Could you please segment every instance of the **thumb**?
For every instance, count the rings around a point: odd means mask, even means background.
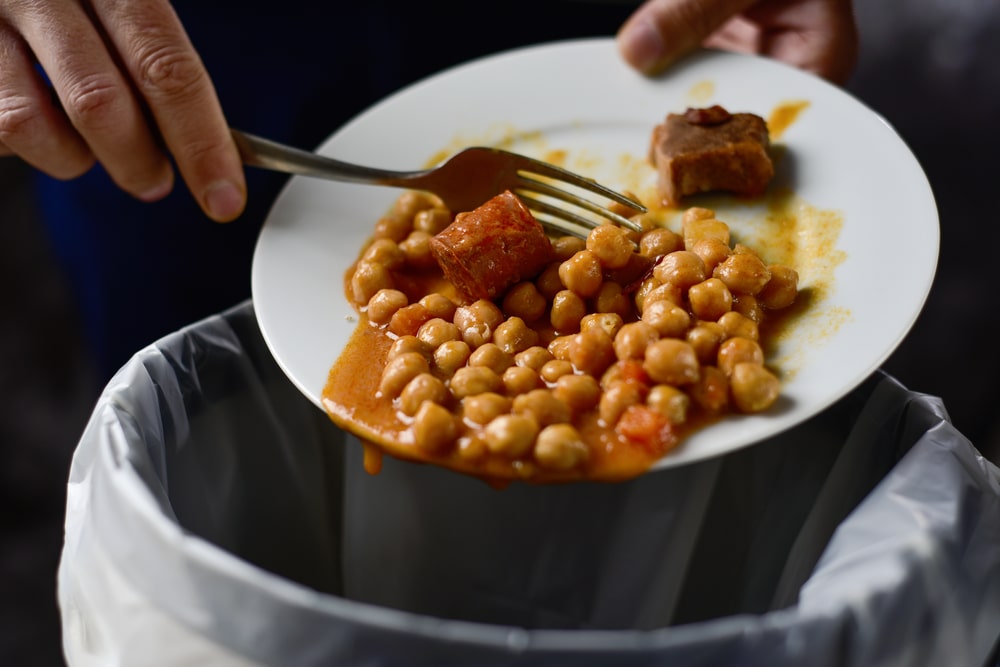
[[[730,18],[755,4],[755,0],[648,0],[633,13],[622,26],[617,35],[617,44],[622,57],[634,68],[646,74],[658,73],[682,56],[698,48],[705,39]]]

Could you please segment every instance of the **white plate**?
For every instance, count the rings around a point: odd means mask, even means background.
[[[571,156],[568,165],[614,187],[636,187],[621,174],[622,155],[643,161],[652,129],[667,113],[717,103],[735,111],[749,111],[764,116],[788,101],[805,100],[809,106],[775,143],[785,148],[774,187],[792,186],[798,202],[829,213],[841,228],[830,235],[832,245],[817,254],[841,259],[813,272],[803,266],[803,284],[831,279],[779,346],[777,360],[785,375],[782,402],[765,415],[731,417],[696,434],[658,463],[657,469],[679,465],[732,451],[776,434],[816,414],[850,391],[876,370],[909,331],[925,301],[936,267],[939,239],[937,211],[926,177],[909,149],[886,122],[844,91],[805,73],[768,59],[705,51],[687,59],[663,77],[651,80],[634,73],[620,60],[612,39],[591,39],[536,46],[475,61],[424,80],[382,101],[343,127],[318,149],[320,153],[367,165],[399,169],[420,168],[441,151],[518,137],[512,148],[529,154],[565,148]],[[252,271],[253,302],[263,335],[279,365],[299,389],[318,406],[328,371],[356,326],[355,313],[343,295],[344,274],[381,215],[400,192],[390,188],[352,185],[295,177],[278,198],[258,239]],[[711,202],[735,232],[750,235],[767,211],[765,205],[723,200]],[[822,226],[801,229],[801,243],[810,242]]]

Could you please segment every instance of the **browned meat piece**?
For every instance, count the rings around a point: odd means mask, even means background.
[[[495,298],[517,282],[535,277],[552,259],[552,248],[543,228],[520,199],[509,190],[491,199],[472,211],[458,215],[453,223],[430,240],[430,249],[445,275],[469,301]]]
[[[653,129],[649,159],[659,172],[659,186],[665,203],[676,207],[684,196],[706,191],[725,191],[744,196],[762,195],[774,174],[773,164],[768,153],[769,137],[765,121],[759,116],[748,113],[731,114],[720,105],[703,109],[688,109],[685,114],[669,114],[664,122]]]

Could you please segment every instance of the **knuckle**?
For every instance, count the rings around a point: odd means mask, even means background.
[[[203,86],[207,76],[196,54],[180,45],[166,44],[159,44],[145,50],[138,58],[138,83],[147,94],[162,95],[169,97],[185,97],[195,93]]]
[[[180,160],[188,164],[200,164],[213,161],[226,147],[224,143],[210,139],[190,139],[173,151],[175,156]]]
[[[127,94],[116,85],[114,80],[106,74],[96,74],[81,78],[70,85],[65,93],[63,102],[66,112],[78,127],[85,129],[104,129],[116,121],[116,115],[122,96]]]
[[[0,97],[0,142],[7,143],[30,143],[39,138],[44,130],[44,123],[41,111],[30,99],[18,96],[10,97]]]

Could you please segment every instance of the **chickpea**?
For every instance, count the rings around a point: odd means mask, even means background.
[[[552,240],[553,257],[560,263],[569,259],[578,252],[586,249],[586,240],[570,235],[565,235]]]
[[[415,269],[428,269],[436,266],[436,260],[433,256],[430,249],[430,241],[433,236],[421,231],[414,231],[409,234],[399,245],[405,256],[407,265]]]
[[[717,322],[722,328],[727,338],[734,337],[740,337],[749,338],[756,341],[759,340],[759,327],[757,323],[745,316],[735,311],[731,311],[719,318]]]
[[[502,309],[509,317],[518,317],[527,322],[533,322],[546,314],[547,300],[532,282],[523,282],[515,285],[507,292],[502,301]]]
[[[542,380],[548,383],[553,383],[563,376],[573,374],[574,372],[573,364],[567,360],[554,359],[542,366],[538,373]]]
[[[699,379],[700,367],[693,347],[685,341],[672,338],[663,338],[654,343],[647,349],[643,367],[651,379],[657,383],[679,386],[695,382]]]
[[[412,221],[418,213],[423,210],[440,206],[440,201],[434,196],[423,191],[409,190],[402,193],[393,204],[392,213]]]
[[[513,399],[512,412],[516,414],[531,414],[540,427],[555,423],[565,423],[570,421],[571,415],[569,407],[548,389],[536,389],[525,394],[521,394]]]
[[[406,335],[398,338],[393,342],[387,354],[387,361],[390,361],[396,357],[406,353],[413,352],[419,353],[426,357],[431,353],[425,344],[413,335]]]
[[[530,391],[541,387],[543,383],[538,372],[531,368],[522,366],[515,365],[510,367],[505,370],[502,376],[502,380],[506,394],[512,396],[526,393]]]
[[[678,286],[669,283],[665,284],[661,283],[641,295],[637,294],[636,299],[637,310],[641,315],[650,304],[660,301],[667,301],[679,305],[683,304],[682,289]]]
[[[732,309],[733,297],[726,285],[720,280],[716,278],[710,278],[689,288],[688,295],[691,308],[695,316],[704,320],[717,320]]]
[[[363,261],[358,263],[352,276],[351,280],[352,294],[355,302],[359,304],[367,304],[374,295],[381,289],[394,289],[394,283],[391,273],[384,265],[372,262]]]
[[[587,314],[586,304],[580,296],[571,290],[566,289],[559,292],[554,296],[550,314],[550,321],[555,330],[561,333],[570,333],[578,331],[581,319]]]
[[[514,316],[509,318],[498,326],[495,331],[493,340],[503,351],[509,354],[517,354],[537,344],[538,340],[538,335],[536,331],[528,327],[522,318]]]
[[[716,239],[722,242],[728,247],[730,240],[730,231],[729,226],[725,223],[713,218],[705,218],[694,220],[687,220],[682,223],[682,230],[685,247],[690,249],[700,241],[704,239]]]
[[[659,334],[651,324],[642,321],[625,323],[615,337],[613,346],[616,356],[619,360],[632,359],[643,359],[649,346],[659,338]]]
[[[534,449],[534,456],[539,465],[547,469],[564,471],[573,469],[584,463],[589,457],[590,451],[580,434],[574,427],[568,424],[554,424],[543,428],[537,437]]]
[[[486,299],[481,299],[469,305],[458,307],[455,312],[454,323],[458,328],[460,337],[473,349],[478,347],[491,340],[495,330],[504,320],[503,314],[493,302]]]
[[[672,284],[683,290],[706,279],[704,262],[698,255],[690,251],[684,250],[679,250],[665,256],[654,268],[653,275],[662,283]]]
[[[482,366],[468,366],[457,369],[450,381],[451,393],[458,399],[463,399],[468,396],[489,392],[500,393],[503,389],[503,384],[499,375],[488,367]]]
[[[431,318],[419,327],[415,336],[432,349],[436,349],[445,342],[458,340],[458,329],[452,322],[439,318]]]
[[[712,364],[716,363],[719,346],[726,336],[722,327],[717,322],[700,322],[686,333],[686,341],[693,346],[698,359],[701,364]]]
[[[400,408],[406,415],[414,416],[425,401],[430,401],[442,405],[446,404],[450,398],[450,392],[442,381],[429,373],[421,373],[408,382],[400,395]]]
[[[537,288],[540,294],[547,300],[552,300],[556,294],[565,288],[559,275],[559,270],[562,262],[553,262],[541,272],[535,282]]]
[[[744,252],[735,252],[715,267],[712,276],[721,279],[733,293],[756,295],[770,279],[770,272],[761,260],[755,254]]]
[[[414,303],[396,310],[391,317],[389,323],[389,330],[398,336],[415,335],[421,326],[431,318],[430,314],[422,304]]]
[[[571,338],[568,351],[569,355],[569,360],[578,371],[599,377],[616,358],[613,339],[600,329],[577,334]]]
[[[450,377],[460,368],[464,367],[467,363],[471,353],[469,346],[464,341],[458,340],[446,341],[434,350],[433,354],[433,358],[435,366],[445,377]]]
[[[493,342],[484,344],[472,352],[467,363],[471,367],[487,367],[499,376],[509,367],[514,363],[513,356],[503,350]]]
[[[668,300],[661,300],[648,304],[642,313],[641,320],[654,328],[660,337],[683,337],[691,324],[691,318],[687,311],[683,308]]]
[[[594,298],[594,310],[598,313],[616,314],[623,318],[631,316],[632,312],[631,298],[623,292],[622,287],[619,283],[612,281],[604,282]]]
[[[562,283],[569,290],[583,298],[589,298],[597,293],[603,282],[603,273],[599,259],[592,251],[584,249],[576,253],[570,258],[562,263],[559,268],[559,276]]]
[[[498,416],[484,427],[483,438],[490,452],[511,458],[519,458],[530,451],[540,428],[531,414],[507,414]]]
[[[625,267],[636,249],[634,244],[628,237],[624,229],[612,224],[603,224],[591,230],[586,241],[586,247],[599,261],[602,267],[613,270]]]
[[[381,325],[387,324],[393,315],[398,309],[406,306],[409,302],[407,297],[403,292],[393,289],[381,289],[374,294],[368,302],[366,310],[366,314],[370,322],[374,324]]]
[[[568,374],[559,377],[553,390],[554,395],[569,407],[574,414],[587,411],[598,405],[602,393],[600,385],[592,375],[580,375]]]
[[[379,387],[379,391],[382,395],[394,398],[398,396],[409,382],[417,376],[430,371],[429,363],[423,354],[416,352],[409,352],[397,356],[387,363],[383,371]]]
[[[715,268],[733,253],[728,244],[714,237],[707,237],[699,240],[689,249],[700,257],[705,265],[706,275],[711,275]]]
[[[759,412],[765,410],[775,403],[780,393],[780,383],[777,377],[761,364],[744,362],[735,364],[732,370],[730,378],[730,390],[733,402],[740,411],[746,413]]]
[[[613,427],[618,421],[627,408],[644,402],[646,392],[643,386],[632,382],[615,382],[608,387],[599,399],[598,412],[599,418],[606,427]]]
[[[559,336],[552,340],[547,347],[548,352],[556,359],[565,361],[569,361],[569,346],[572,339],[572,335],[567,335],[565,336]]]
[[[425,401],[420,407],[417,412],[412,426],[415,444],[420,450],[437,455],[444,454],[454,446],[458,430],[454,419],[449,410],[431,401]]]
[[[692,401],[704,410],[713,413],[719,413],[725,411],[729,404],[729,380],[723,372],[714,366],[704,366],[701,370],[700,379],[687,389]]]
[[[732,310],[740,314],[759,325],[763,321],[764,313],[758,298],[748,294],[734,295]]]
[[[715,212],[714,210],[702,207],[691,207],[686,209],[682,215],[682,225],[690,223],[698,220],[713,219],[715,218]]]
[[[686,419],[690,404],[690,398],[687,394],[673,386],[661,384],[653,387],[648,394],[646,402],[649,407],[666,417],[669,422],[676,425],[684,423]]]
[[[580,327],[581,333],[594,330],[599,330],[603,331],[613,339],[624,324],[623,318],[620,314],[613,312],[599,312],[586,315],[581,321]]]
[[[388,238],[380,238],[373,241],[365,251],[362,256],[362,261],[377,263],[382,265],[388,269],[393,270],[401,268],[405,261],[405,255],[396,242]]]
[[[515,355],[515,363],[519,366],[530,368],[537,371],[547,362],[554,358],[547,348],[539,346],[533,346],[522,352]]]
[[[488,448],[482,434],[472,434],[474,435],[459,438],[458,442],[457,453],[462,460],[472,462],[481,461],[487,454]]]
[[[664,256],[682,248],[682,240],[680,236],[671,230],[664,228],[659,228],[647,232],[643,235],[640,241],[640,253],[647,257],[653,258]]]
[[[717,367],[724,372],[727,376],[731,375],[735,365],[742,363],[754,363],[762,365],[764,360],[764,355],[762,349],[758,343],[752,339],[740,337],[732,337],[721,343],[718,353]]]
[[[453,217],[450,211],[444,208],[438,208],[436,207],[422,210],[416,213],[413,219],[413,226],[416,231],[420,231],[433,236],[441,232],[451,224]]]
[[[764,286],[758,295],[758,297],[764,306],[769,309],[781,309],[790,306],[797,298],[799,276],[795,270],[782,265],[769,265],[770,279]]]
[[[453,321],[456,309],[456,305],[447,297],[439,293],[430,293],[421,298],[418,302],[427,310],[431,317],[444,319],[450,322]]]
[[[376,223],[373,236],[377,239],[388,239],[398,243],[406,238],[412,232],[412,218],[401,216],[394,214],[389,214],[379,219]]]
[[[509,413],[511,405],[511,399],[499,394],[490,392],[468,396],[463,401],[463,412],[464,418],[476,424],[481,425],[487,424],[500,415]]]

